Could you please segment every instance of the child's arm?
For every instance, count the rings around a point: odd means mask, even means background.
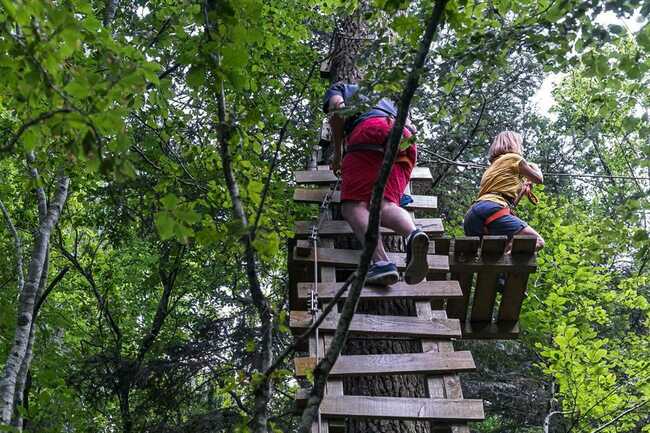
[[[331,163],[331,169],[336,173],[340,172],[341,158],[341,151],[344,132],[344,124],[345,120],[342,116],[335,112],[330,116],[330,124],[332,132],[332,143],[334,147],[333,157]],[[346,105],[341,95],[333,95],[329,101],[329,112],[342,108]]]
[[[519,164],[519,173],[524,177],[531,181],[532,183],[539,184],[543,183],[543,175],[541,171],[537,165],[533,163],[529,163],[522,159]]]

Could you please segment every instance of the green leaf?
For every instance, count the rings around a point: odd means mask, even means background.
[[[174,229],[176,224],[174,220],[168,212],[163,211],[156,214],[155,223],[159,234],[162,240],[166,240],[172,238],[174,235]]]
[[[222,48],[221,52],[223,59],[222,59],[224,67],[232,69],[239,69],[244,67],[248,62],[248,51],[245,46],[236,44],[228,44]]]
[[[187,77],[187,82],[190,87],[197,89],[204,85],[205,79],[206,70],[204,65],[195,65],[189,70]]]
[[[176,195],[171,193],[169,193],[166,195],[160,200],[164,207],[169,210],[174,209],[175,209],[178,203],[178,199]]]

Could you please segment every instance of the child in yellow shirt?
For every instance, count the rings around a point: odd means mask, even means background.
[[[464,231],[467,236],[500,235],[506,235],[511,239],[513,235],[533,235],[537,237],[536,247],[537,251],[544,246],[544,240],[538,233],[525,222],[513,215],[511,211],[523,194],[530,193],[530,189],[533,183],[538,184],[543,183],[543,175],[537,165],[526,161],[522,155],[522,138],[520,134],[510,131],[503,131],[496,136],[489,150],[490,165],[483,175],[477,200],[471,206],[464,218]]]

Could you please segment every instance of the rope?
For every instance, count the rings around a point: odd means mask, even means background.
[[[552,172],[545,172],[544,177],[565,177],[588,178],[618,179],[627,180],[638,180],[636,181],[644,180],[649,181],[650,177],[642,177],[618,175],[608,175],[586,174],[574,173]],[[472,169],[484,169],[488,167],[488,165],[462,161],[452,160],[441,155],[431,152],[427,152],[432,156],[439,159],[438,164],[447,165],[452,165]]]
[[[317,224],[312,225],[310,237],[314,253],[314,266],[313,270],[314,278],[314,282],[310,290],[310,304],[309,311],[312,317],[312,324],[316,321],[320,313],[318,298],[318,251],[319,231],[320,227],[325,219],[326,213],[331,203],[333,195],[340,183],[340,178],[338,175],[336,182],[331,186],[329,191],[324,196],[319,209],[319,216]],[[317,364],[320,358],[319,348],[320,344],[319,335],[319,328],[315,327],[315,337],[316,343],[315,345],[316,359]],[[319,433],[321,432],[321,425],[322,421],[320,407],[318,410],[318,425],[317,429]]]

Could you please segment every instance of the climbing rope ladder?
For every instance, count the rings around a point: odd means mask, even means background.
[[[506,237],[460,238],[445,238],[442,221],[437,218],[414,218],[415,224],[432,238],[427,279],[420,284],[410,285],[400,282],[388,288],[367,286],[362,289],[361,300],[381,300],[409,299],[415,303],[417,316],[395,316],[355,314],[350,327],[351,334],[373,337],[418,339],[421,344],[421,353],[356,355],[341,355],[331,370],[317,420],[312,429],[313,433],[344,432],[346,418],[417,420],[430,422],[435,432],[469,433],[468,422],[484,419],[483,401],[464,399],[458,374],[476,369],[473,357],[468,351],[454,351],[453,340],[463,338],[516,338],[519,332],[518,320],[529,274],[535,271],[534,238],[515,237],[512,255],[504,255]],[[296,183],[302,185],[294,192],[294,202],[320,204],[319,217],[311,221],[298,221],[294,230],[296,237],[289,244],[290,326],[295,333],[302,333],[311,326],[321,313],[319,301],[330,301],[344,282],[339,277],[354,270],[360,257],[361,250],[335,248],[335,239],[354,235],[346,221],[332,219],[332,209],[340,203],[339,180],[327,167],[320,166],[315,170],[295,172]],[[426,376],[427,394],[417,398],[344,395],[343,378],[353,376],[388,375],[412,375]],[[296,377],[303,378],[309,374],[329,345],[339,319],[336,307],[309,338],[308,347],[304,347],[305,356],[295,358]],[[436,197],[412,194],[413,202],[406,207],[408,211],[430,212],[436,208]],[[431,182],[432,176],[427,168],[415,167],[411,182]],[[406,264],[404,253],[389,253],[389,258],[403,270]],[[502,293],[497,292],[497,279],[505,277],[505,287]],[[296,397],[298,406],[305,401],[306,391],[301,390]],[[381,232],[386,235],[394,234],[391,230],[382,227]]]

